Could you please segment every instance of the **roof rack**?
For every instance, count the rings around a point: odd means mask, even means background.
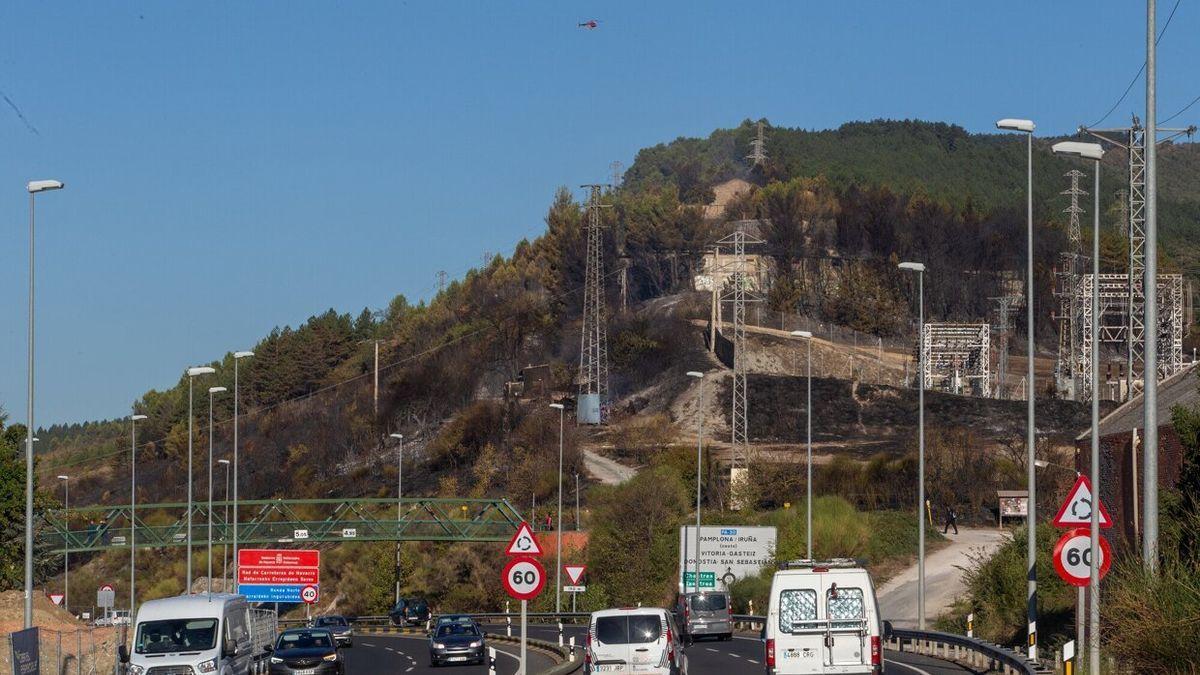
[[[865,567],[867,560],[859,558],[832,558],[828,559],[800,559],[780,562],[778,566],[780,570],[814,568],[818,567],[831,568],[850,568]]]

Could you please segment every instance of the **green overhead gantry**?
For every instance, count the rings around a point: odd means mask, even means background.
[[[401,500],[382,498],[302,499],[240,500],[238,507],[238,546],[246,547],[357,541],[507,542],[524,519],[505,499],[405,498]],[[136,504],[136,521],[128,505],[75,507],[44,512],[37,533],[38,542],[54,553],[71,553],[128,548],[132,524],[135,529],[135,545],[139,548],[156,548],[187,545],[187,503]],[[212,539],[214,544],[233,543],[232,502],[212,502]],[[192,508],[192,542],[203,546],[208,537],[208,503],[195,501]]]

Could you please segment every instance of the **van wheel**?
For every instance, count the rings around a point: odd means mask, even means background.
[[[725,634],[721,636],[721,640],[724,641],[731,641],[733,637],[731,633],[727,634]]]

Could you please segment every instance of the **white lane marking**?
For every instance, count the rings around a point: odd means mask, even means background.
[[[759,665],[760,663],[759,661],[752,659],[747,659],[748,662],[754,664]]]
[[[377,646],[373,643],[362,642],[362,646],[370,647],[374,647]]]
[[[714,653],[720,653],[719,650],[718,650],[711,648],[706,648],[706,652],[707,651]]]
[[[740,658],[742,657],[738,654],[730,652],[728,652],[727,655],[733,658]]]
[[[411,666],[407,668],[405,672],[411,672],[413,669],[414,671],[415,666]]]
[[[885,662],[889,664],[903,667],[922,675],[933,675],[927,671],[912,665],[885,658]]]

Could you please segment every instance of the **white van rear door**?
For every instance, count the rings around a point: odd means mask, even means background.
[[[826,663],[830,665],[861,665],[870,663],[869,634],[867,627],[864,589],[859,587],[841,587],[830,579],[827,584],[824,596],[825,612],[828,623]]]
[[[631,614],[629,618],[629,647],[630,661],[634,671],[647,671],[669,665],[666,658],[668,650],[666,639],[667,630],[663,618],[656,614]]]
[[[823,644],[824,624],[817,616],[819,591],[815,588],[794,587],[780,589],[777,605],[778,609],[775,631],[776,672],[780,675],[803,675],[823,672],[824,652]]]
[[[600,616],[592,627],[591,644],[593,658],[591,671],[601,673],[630,673],[630,653],[628,622],[628,616]]]

